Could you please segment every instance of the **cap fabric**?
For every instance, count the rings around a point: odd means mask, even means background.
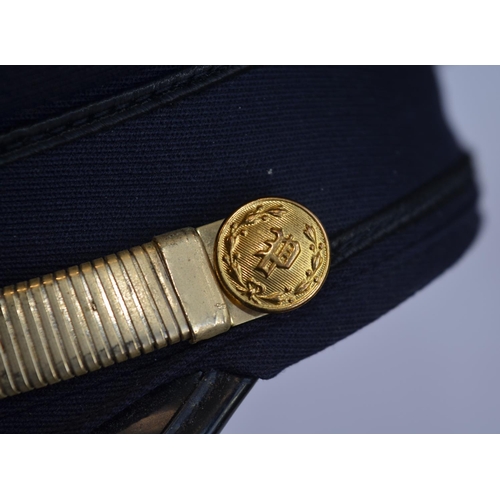
[[[317,215],[332,241],[409,196],[463,162],[464,155],[444,121],[432,69],[424,67],[258,67],[238,70],[176,67],[48,68],[1,68],[0,73],[0,159],[4,155],[0,170],[0,288],[150,241],[156,235],[187,226],[197,227],[226,217],[241,205],[256,198],[273,196],[295,200]],[[462,254],[477,232],[476,189],[472,179],[462,189],[408,223],[387,232],[331,268],[326,284],[311,302],[290,313],[271,315],[238,327],[211,340],[194,345],[182,343],[87,375],[0,401],[0,432],[90,432],[161,384],[196,371],[216,368],[232,373],[263,378],[273,377],[286,367],[341,340],[393,308],[445,270]],[[138,88],[135,100],[123,98]],[[49,121],[45,129],[36,125]],[[99,102],[98,108],[85,109]]]

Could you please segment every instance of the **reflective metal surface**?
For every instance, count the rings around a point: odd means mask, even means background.
[[[0,294],[0,398],[24,392],[92,371],[183,340],[197,341],[227,331],[232,324],[226,304],[202,241],[196,230],[187,228],[157,237],[153,242],[86,263],[14,286],[5,287]]]
[[[151,242],[26,282],[4,288],[0,293],[0,399],[90,372],[184,340],[195,342],[226,332],[229,328],[260,317],[266,313],[290,310],[306,302],[319,290],[327,274],[329,263],[328,241],[320,223],[307,209],[290,200],[265,198],[243,206],[221,225],[220,221],[195,229],[185,228],[158,236]]]
[[[216,241],[216,268],[221,282],[232,299],[246,306],[262,312],[285,312],[303,305],[319,291],[328,274],[330,258],[329,242],[325,231],[318,219],[307,209],[295,202],[279,198],[263,198],[247,204],[240,208],[223,223]]]
[[[257,379],[238,376],[216,370],[210,370],[206,372],[198,372],[182,377],[160,387],[125,409],[108,422],[95,431],[99,433],[127,433],[157,434],[216,433],[220,432],[248,393],[255,383]]]

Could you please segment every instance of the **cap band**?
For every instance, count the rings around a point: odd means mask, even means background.
[[[211,263],[214,240],[222,220],[197,229],[185,228],[156,237],[152,242],[77,266],[12,286],[5,287],[0,293],[0,397],[3,398],[87,373],[184,340],[194,342],[212,337],[226,331],[233,326],[264,315],[231,303],[225,296],[219,284]]]

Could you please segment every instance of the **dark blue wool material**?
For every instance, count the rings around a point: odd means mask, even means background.
[[[0,167],[0,286],[8,285],[150,241],[154,235],[187,226],[196,227],[225,217],[238,207],[257,197],[278,196],[298,201],[313,211],[333,238],[409,194],[456,163],[462,154],[443,119],[431,68],[378,67],[265,67],[246,70],[168,105],[93,134]],[[337,342],[387,312],[445,270],[462,254],[477,232],[476,193],[473,183],[459,195],[411,224],[387,236],[333,268],[323,289],[313,301],[292,313],[265,317],[198,345],[180,344],[81,377],[0,401],[0,432],[90,432],[160,384],[199,370],[217,368],[239,374],[269,379],[290,365]],[[35,123],[172,73],[178,68],[139,68],[55,70],[50,82],[39,73],[40,89],[19,82],[21,99],[4,99],[13,87],[3,88],[0,133]],[[74,82],[73,73],[86,75],[81,86]],[[16,70],[10,69],[9,80],[16,81]]]

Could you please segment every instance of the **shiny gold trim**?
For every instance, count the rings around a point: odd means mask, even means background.
[[[325,280],[329,270],[330,254],[329,242],[325,231],[318,219],[308,210],[298,203],[280,198],[264,198],[246,204],[233,213],[222,225],[218,234],[215,245],[215,259],[218,276],[227,293],[238,303],[262,312],[287,312],[306,303],[318,292]]]
[[[231,319],[204,245],[196,230],[188,228],[157,237],[153,242],[44,276],[16,286],[7,286],[0,293],[0,397],[5,397],[74,377],[187,339],[195,342],[223,332],[231,327]]]
[[[218,234],[227,234],[221,220],[196,229],[185,228],[156,237],[152,242],[50,274],[0,289],[0,399],[25,392],[90,372],[184,340],[195,342],[213,337],[235,326],[265,315],[267,310],[256,311],[224,291],[215,271],[222,254],[214,254]],[[311,288],[319,288],[316,278],[324,279],[328,258],[320,252],[319,238],[323,238],[318,226],[305,226],[304,236],[315,248],[309,258],[313,274],[305,276],[307,288],[296,293],[306,295]],[[266,258],[265,246],[273,243],[262,241],[263,247],[255,248],[258,255],[282,268],[292,268],[288,264],[296,258],[291,244],[287,262],[276,262],[275,256]],[[250,226],[247,219],[254,212],[260,220],[276,206],[260,211],[260,204],[269,205],[269,199],[256,202],[239,225]],[[304,216],[297,213],[296,228],[304,224]],[[280,205],[294,203],[276,198],[272,203]],[[272,269],[272,263],[264,273]]]

